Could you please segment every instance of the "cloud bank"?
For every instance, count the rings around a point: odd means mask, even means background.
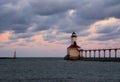
[[[7,44],[7,43],[11,44],[15,44],[15,43],[20,45],[25,46],[29,43],[36,42],[39,40],[35,37],[39,36],[44,40],[42,41],[53,43],[63,44],[70,43],[69,38],[70,40],[70,35],[73,31],[77,33],[79,37],[80,37],[78,41],[82,41],[86,42],[85,44],[89,44],[90,41],[96,41],[100,42],[109,41],[115,41],[113,40],[119,41],[120,35],[120,0],[92,0],[41,0],[9,0],[0,0],[0,36],[6,35],[3,37],[5,38],[2,37],[0,42],[0,46],[3,47],[3,45]],[[8,33],[8,35],[4,34]],[[80,43],[84,45],[84,43]],[[118,43],[120,42],[115,42]],[[20,44],[23,43],[25,44]]]

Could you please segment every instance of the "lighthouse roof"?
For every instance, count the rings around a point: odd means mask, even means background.
[[[80,46],[76,45],[71,45],[67,48],[80,48]]]
[[[74,31],[72,34],[76,34]]]
[[[72,37],[77,37],[76,33],[74,31],[71,36]]]

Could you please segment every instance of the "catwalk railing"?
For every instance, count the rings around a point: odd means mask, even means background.
[[[81,54],[81,59],[86,60],[84,59],[91,60],[97,60],[95,61],[100,60],[110,60],[114,59],[112,60],[119,59],[120,61],[120,56],[119,57],[118,54],[118,50],[119,52],[120,48],[113,48],[109,49],[87,49],[81,50],[79,51],[83,54]],[[101,54],[101,52],[102,52],[102,53]],[[119,54],[120,55],[120,53]]]

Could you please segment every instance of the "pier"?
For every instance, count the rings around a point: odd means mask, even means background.
[[[119,61],[120,63],[120,57],[118,56],[118,52],[120,49],[120,48],[111,48],[107,49],[88,49],[80,50],[80,54],[81,52],[82,54],[80,58],[80,60],[87,61]],[[119,55],[120,55],[120,54],[119,53]]]
[[[109,48],[95,49],[84,49],[79,46],[78,44],[77,46],[77,36],[75,32],[73,32],[71,36],[71,44],[68,48],[67,46],[67,54],[64,58],[64,60],[74,60],[89,61],[112,61],[116,62],[114,61],[120,62],[120,51],[118,54],[118,52],[120,49],[120,48]]]

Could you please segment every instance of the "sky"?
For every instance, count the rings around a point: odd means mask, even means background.
[[[13,56],[13,52],[16,50],[18,58],[19,57],[63,57],[66,55],[67,51],[66,52],[67,47],[71,44],[71,40],[70,37],[72,32],[76,32],[78,37],[77,39],[77,43],[80,47],[84,49],[103,48],[116,48],[120,47],[120,0],[0,0],[0,57],[9,57]]]

